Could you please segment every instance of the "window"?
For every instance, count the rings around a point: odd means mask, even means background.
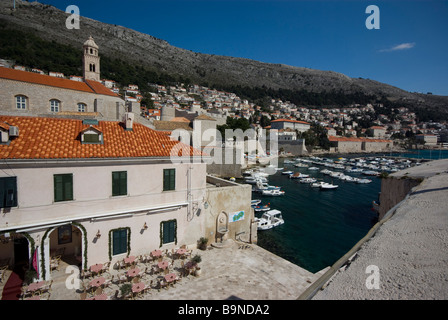
[[[82,103],[78,103],[78,112],[86,112],[86,104]]]
[[[125,171],[120,171],[118,172],[112,172],[112,196],[128,195],[127,194],[127,172]]]
[[[87,134],[87,133],[83,135],[84,139],[83,138],[83,143],[100,143],[100,136],[99,134],[91,133]]]
[[[5,178],[0,178],[0,208],[12,207],[16,207],[18,205],[17,202],[17,178],[15,177],[3,177]]]
[[[171,220],[169,221],[163,221],[161,226],[162,238],[162,244],[173,243],[171,242],[176,242],[176,220]]]
[[[60,105],[60,101],[53,99],[54,100],[50,100],[50,111],[53,112],[59,112]]]
[[[19,95],[20,96],[16,96],[16,105],[17,109],[23,110],[26,109],[27,99],[25,96]]]
[[[164,169],[163,182],[163,191],[175,190],[175,169]]]
[[[55,174],[54,177],[54,202],[74,200],[73,199],[73,175],[71,174]]]
[[[120,254],[125,253],[127,252],[128,236],[128,232],[127,228],[123,228],[123,229],[114,230],[112,233],[112,251],[113,255],[116,255]]]

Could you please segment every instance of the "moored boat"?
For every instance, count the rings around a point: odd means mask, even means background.
[[[308,177],[309,178],[304,178],[300,179],[300,183],[313,183],[317,181],[316,179]]]
[[[266,204],[268,205],[258,205],[253,207],[255,212],[262,212],[270,210],[270,204]]]
[[[273,196],[281,196],[285,194],[285,192],[281,190],[275,189],[273,190],[262,190],[262,195]]]
[[[280,225],[284,224],[284,220],[282,216],[281,211],[274,209],[275,210],[271,210],[264,213],[263,214],[261,218],[256,218],[253,220],[257,222],[257,230],[268,230]]]
[[[333,190],[338,188],[338,185],[336,185],[328,183],[323,183],[320,187],[321,190]]]

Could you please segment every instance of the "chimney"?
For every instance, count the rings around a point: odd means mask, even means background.
[[[134,115],[135,117],[134,113],[130,112],[125,112],[123,116],[123,121],[125,128],[126,131],[132,131],[133,129]]]

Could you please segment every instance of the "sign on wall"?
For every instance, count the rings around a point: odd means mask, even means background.
[[[239,211],[234,213],[230,213],[229,216],[229,222],[234,222],[239,221],[244,219],[244,211],[242,210],[243,211]]]

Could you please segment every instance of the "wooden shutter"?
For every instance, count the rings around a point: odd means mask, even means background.
[[[0,178],[0,208],[9,207],[13,207],[17,206],[17,177],[6,177],[4,178]]]
[[[119,230],[113,231],[113,255],[121,254],[127,252],[127,229],[123,229]]]
[[[175,190],[175,169],[164,169],[163,188],[164,191],[173,190]]]
[[[172,220],[173,221],[168,221],[163,223],[163,243],[167,243],[174,242],[175,238],[175,227],[176,221]]]
[[[115,196],[122,195],[126,195],[127,193],[127,173],[126,171],[122,171],[120,172],[112,172],[112,195]]]
[[[64,200],[73,200],[73,178],[72,174],[66,174],[63,176],[64,192]]]
[[[58,174],[54,175],[54,200],[55,202],[62,201],[73,200],[73,175],[71,174]]]

